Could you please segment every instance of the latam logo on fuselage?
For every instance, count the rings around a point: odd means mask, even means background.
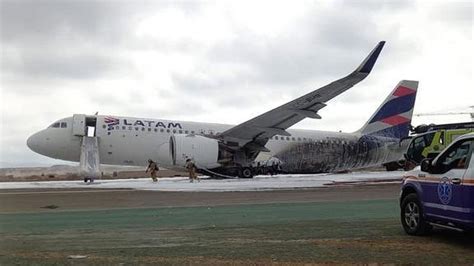
[[[182,129],[182,127],[180,123],[174,122],[166,122],[150,120],[138,120],[140,119],[134,120],[135,119],[125,118],[121,119],[113,117],[105,117],[104,120],[108,130],[120,129],[120,126],[137,127],[162,128],[167,128]]]

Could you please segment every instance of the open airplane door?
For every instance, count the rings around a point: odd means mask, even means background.
[[[85,136],[86,134],[86,115],[82,114],[74,114],[73,117],[73,135],[78,136]]]

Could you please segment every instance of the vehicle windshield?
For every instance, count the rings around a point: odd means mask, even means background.
[[[457,159],[464,158],[468,155],[468,153],[470,146],[470,142],[465,142],[467,143],[464,143],[456,149],[449,153],[446,158],[445,163],[450,163]]]
[[[432,132],[432,133],[425,134],[421,136],[415,137],[410,144],[408,149],[407,152],[407,158],[414,162],[419,163],[425,158],[422,153],[426,147],[430,145],[433,140],[434,136],[436,132]]]
[[[446,155],[441,158],[439,163],[443,166],[442,167],[443,172],[445,172],[451,169],[456,168],[462,169],[467,167],[470,153],[470,148],[473,142],[472,140],[468,140],[463,142],[458,146],[451,148],[451,151],[448,151]]]

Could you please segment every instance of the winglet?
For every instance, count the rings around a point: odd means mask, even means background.
[[[355,71],[355,72],[360,73],[369,74],[371,71],[385,43],[385,41],[380,41],[377,45],[365,59],[362,63]]]

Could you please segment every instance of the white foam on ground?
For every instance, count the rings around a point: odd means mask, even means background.
[[[91,184],[86,184],[82,180],[74,181],[47,181],[25,182],[6,182],[0,183],[0,189],[46,189],[57,188],[108,189],[129,189],[142,190],[165,191],[213,191],[217,192],[232,191],[249,191],[274,190],[323,187],[329,185],[339,182],[378,182],[391,181],[402,178],[404,172],[394,171],[396,172],[360,172],[344,174],[327,174],[293,175],[257,176],[252,179],[225,179],[221,180],[202,178],[200,182],[190,183],[188,178],[182,177],[159,178],[159,182],[154,183],[150,178],[106,180],[96,180]]]

